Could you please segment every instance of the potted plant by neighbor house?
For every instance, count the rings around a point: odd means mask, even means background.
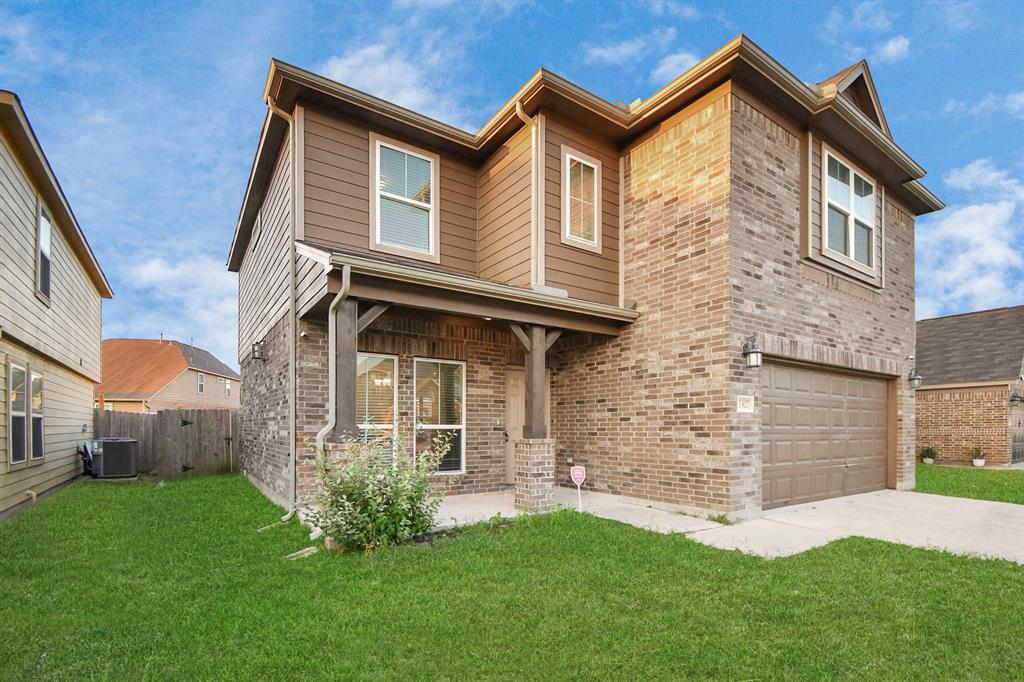
[[[984,467],[986,460],[981,449],[977,447],[969,451],[968,455],[971,457],[973,466],[978,467]]]
[[[935,452],[934,448],[930,447],[926,447],[921,450],[920,455],[923,463],[928,464],[933,464],[935,460]]]

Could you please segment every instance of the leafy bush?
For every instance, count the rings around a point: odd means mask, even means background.
[[[969,458],[974,459],[984,459],[984,455],[982,449],[979,447],[975,447],[967,453]]]
[[[925,447],[921,449],[920,455],[922,459],[935,459],[935,449],[932,447]]]
[[[429,532],[435,524],[435,516],[442,497],[431,490],[430,481],[440,462],[449,449],[449,440],[439,437],[431,448],[409,456],[399,439],[387,439],[369,443],[346,441],[338,461],[327,456],[318,455],[317,466],[318,492],[316,506],[310,509],[310,519],[340,546],[350,549],[373,550],[408,541],[416,536]]]

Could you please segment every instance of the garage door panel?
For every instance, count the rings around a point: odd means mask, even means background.
[[[838,373],[827,369],[766,364],[763,376],[763,506],[769,508],[885,488],[887,473],[887,385],[885,380]]]

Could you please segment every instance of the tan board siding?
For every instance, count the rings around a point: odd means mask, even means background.
[[[101,298],[59,228],[53,230],[52,241],[51,295],[49,306],[35,294],[36,269],[37,193],[0,133],[0,245],[0,325],[4,332],[97,382],[100,374]]]
[[[305,197],[304,217],[305,239],[315,243],[356,253],[372,253],[374,257],[477,276],[476,247],[476,171],[470,165],[442,155],[439,169],[440,185],[438,189],[440,233],[440,261],[438,265],[370,251],[369,203],[370,199],[369,156],[370,152],[369,129],[312,109],[305,109],[304,167]]]
[[[882,221],[882,188],[877,179],[871,178],[876,184],[875,198],[876,216],[876,223],[874,253],[876,275],[872,276],[822,255],[822,242],[824,234],[822,227],[822,140],[818,135],[814,135],[811,150],[810,206],[811,226],[811,259],[847,275],[869,283],[875,286],[881,286],[881,262],[883,254],[884,227]],[[826,145],[833,148],[840,156],[859,166],[857,159],[826,141]]]
[[[7,401],[0,401],[0,446],[2,450],[2,462],[0,466],[0,512],[28,499],[26,492],[31,490],[38,494],[69,480],[79,473],[80,465],[75,446],[93,436],[93,383],[35,353],[0,340],[0,375],[6,387],[7,360],[27,365],[35,372],[41,373],[44,379],[44,458],[43,463],[11,468],[7,446]]]
[[[531,155],[532,135],[529,127],[524,127],[497,150],[482,166],[479,173],[479,276],[493,281],[525,287],[530,287],[531,271]]]
[[[617,150],[611,145],[598,139],[587,136],[556,118],[550,116],[547,121],[545,171],[545,262],[545,283],[549,286],[567,290],[570,297],[614,305],[618,303],[619,263],[619,205],[620,159]],[[602,249],[600,254],[563,244],[561,239],[562,187],[562,145],[566,145],[601,161]]]
[[[250,242],[239,271],[239,310],[238,317],[239,363],[248,352],[253,342],[263,339],[277,320],[288,311],[289,283],[288,261],[291,230],[291,172],[289,147],[286,143],[282,149],[263,204],[259,213],[259,230],[255,245]]]
[[[296,254],[296,309],[299,316],[303,315],[327,293],[328,287],[328,281],[326,269],[321,263],[300,254]]]
[[[239,380],[230,379],[232,385],[230,398],[226,398],[224,394],[225,385],[222,378],[212,374],[204,373],[204,394],[198,394],[198,370],[188,369],[180,374],[177,378],[152,397],[149,402],[152,410],[185,408],[192,409],[238,409],[240,405]]]

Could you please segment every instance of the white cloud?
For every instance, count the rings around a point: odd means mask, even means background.
[[[24,16],[14,16],[0,11],[0,74],[15,73],[23,73],[27,70],[47,70],[66,66],[68,61],[65,54],[52,46],[51,42],[45,39],[34,22]]]
[[[944,110],[947,114],[981,116],[1004,113],[1017,118],[1024,118],[1024,90],[1002,94],[989,93],[972,104],[965,100],[947,100]]]
[[[619,65],[636,60],[651,51],[664,49],[675,39],[676,31],[673,27],[655,28],[650,33],[627,40],[606,45],[593,45],[585,47],[584,60],[589,63],[605,63]]]
[[[934,216],[927,216],[920,221],[917,231],[918,291],[917,314],[920,318],[965,311],[1020,304],[1024,299],[1024,184],[1021,179],[995,167],[990,159],[979,159],[945,175],[945,185],[978,198],[979,202],[950,208]]]
[[[134,310],[130,321],[108,325],[106,336],[120,336],[126,334],[148,338],[163,337],[189,342],[207,350],[229,365],[237,366],[237,282],[235,274],[226,271],[222,260],[202,253],[171,260],[162,256],[149,258],[128,269],[137,290],[149,304]]]
[[[824,26],[825,32],[829,38],[842,34],[847,34],[852,31],[859,32],[884,32],[890,30],[892,23],[888,13],[883,6],[881,0],[866,0],[851,6],[849,13],[837,7],[833,7],[826,18]]]
[[[929,17],[936,19],[949,30],[955,32],[964,32],[980,26],[983,18],[981,9],[977,3],[972,1],[938,0],[933,0],[925,6],[923,10]]]
[[[884,63],[895,63],[901,61],[909,55],[910,39],[902,35],[898,35],[891,38],[883,43],[876,45],[873,54],[875,60]]]
[[[698,19],[702,16],[700,10],[692,4],[670,0],[653,0],[650,4],[651,11],[657,16],[663,16],[692,21]]]
[[[654,82],[661,84],[667,83],[677,77],[697,63],[700,59],[697,55],[689,51],[683,50],[666,56],[662,58],[654,69],[650,72],[650,79]]]

